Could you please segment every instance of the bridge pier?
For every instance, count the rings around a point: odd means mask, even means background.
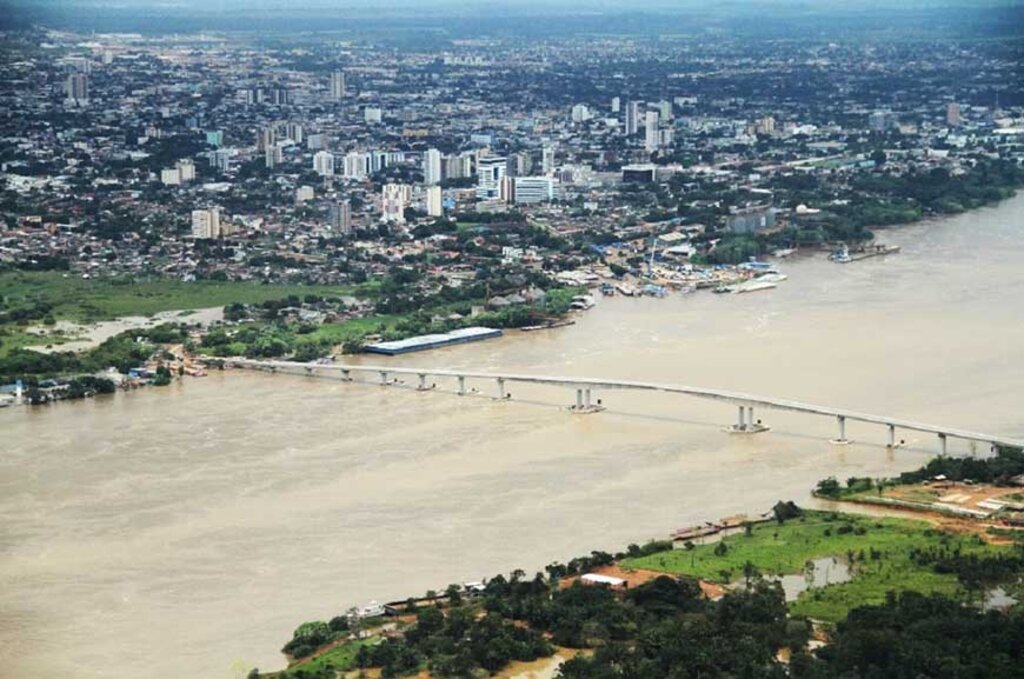
[[[427,377],[425,373],[421,373],[417,375],[419,380],[418,389],[420,391],[424,391],[428,388],[426,384],[426,377]]]
[[[461,396],[466,394],[465,383],[465,377],[461,375],[457,377],[458,383],[458,394]]]
[[[340,372],[342,372],[342,377],[343,381],[346,381],[350,382],[352,381],[351,372],[350,370],[344,369]]]
[[[587,388],[589,389],[585,389],[584,396],[585,406],[588,410],[592,407],[591,398],[591,389]]]
[[[388,373],[385,371],[379,371],[380,381],[380,386],[387,386],[388,382]]]
[[[740,405],[738,408],[738,419],[737,424],[725,429],[730,433],[736,433],[753,434],[768,431],[768,427],[754,420],[754,411],[753,406],[748,406]]]
[[[847,445],[852,442],[846,437],[846,417],[841,415],[837,416],[838,430],[838,437],[831,440],[831,443],[838,445]]]
[[[895,426],[890,424],[888,427],[888,444],[887,444],[890,449],[895,448]]]
[[[498,394],[497,395],[498,400],[503,400],[506,398],[505,385],[505,380],[502,378],[497,378],[496,381]]]
[[[583,389],[576,389],[576,403],[574,409],[580,412],[583,408]]]
[[[939,433],[938,436],[940,447],[940,455],[945,456],[947,455],[948,445],[947,435],[944,433]]]

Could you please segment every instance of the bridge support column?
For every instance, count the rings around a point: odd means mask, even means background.
[[[888,425],[888,448],[895,448],[895,425]]]
[[[846,436],[846,417],[841,415],[837,416],[838,430],[838,437],[831,441],[833,444],[842,445],[850,444],[850,440]]]
[[[505,380],[502,378],[497,378],[496,380],[498,393],[497,398],[500,400],[505,399],[506,395],[505,388]]]
[[[943,433],[939,433],[938,436],[940,447],[940,454],[943,456],[947,455],[948,445],[947,435]]]
[[[352,372],[346,369],[341,371],[342,373],[342,377],[343,381],[352,381],[351,373]]]
[[[461,375],[457,377],[458,383],[458,395],[466,395],[465,382],[465,377]]]
[[[386,371],[381,371],[379,372],[380,378],[380,385],[383,386],[387,386],[388,374]]]
[[[585,406],[587,409],[591,408],[592,403],[591,402],[591,389],[587,388],[589,389],[585,389],[584,396]]]
[[[427,389],[426,380],[426,374],[420,373],[418,376],[419,379],[418,390],[423,391]]]
[[[583,389],[576,389],[576,401],[575,410],[582,410],[583,406]]]
[[[746,431],[745,416],[746,408],[743,406],[739,406],[738,411],[738,421],[736,427],[736,431]]]
[[[754,411],[753,405],[747,408],[747,420],[746,425],[748,430],[752,431],[755,430]]]

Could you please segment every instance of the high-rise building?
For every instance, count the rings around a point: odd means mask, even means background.
[[[542,155],[542,173],[545,175],[549,175],[555,170],[556,156],[556,150],[554,146],[550,145],[543,146]]]
[[[955,102],[950,102],[947,107],[946,117],[947,125],[955,127],[960,125],[962,121],[961,114],[961,109],[959,103]]]
[[[286,138],[296,144],[302,144],[304,137],[302,124],[293,122],[285,123],[284,130]]]
[[[192,211],[191,218],[191,224],[192,236],[197,239],[209,239],[216,238],[222,235],[220,220],[220,207],[212,207],[205,209],[197,209]]]
[[[671,101],[663,100],[658,103],[657,107],[662,121],[670,121],[673,116],[673,107]]]
[[[659,113],[656,111],[648,111],[646,114],[645,127],[645,151],[649,153],[656,151],[659,147],[660,140],[659,135]]]
[[[324,177],[333,176],[335,171],[335,159],[333,154],[327,151],[320,151],[313,155],[313,168],[316,173]]]
[[[380,124],[382,121],[383,110],[379,107],[372,107],[368,106],[364,108],[364,121],[368,124]]]
[[[454,179],[470,177],[473,175],[473,169],[474,155],[468,152],[455,156],[446,156],[444,159],[444,177],[448,179]]]
[[[299,204],[312,200],[315,196],[315,192],[313,187],[308,185],[303,185],[296,188],[295,201],[298,205]]]
[[[283,151],[280,143],[276,143],[265,148],[265,166],[268,168],[273,168],[283,162]]]
[[[514,178],[514,203],[519,204],[529,204],[553,200],[558,196],[557,183],[552,177],[532,177],[524,176]]]
[[[68,75],[65,85],[65,93],[67,101],[79,104],[84,104],[88,103],[89,97],[89,83],[88,76],[84,73],[73,73]]]
[[[179,179],[181,183],[187,183],[193,181],[195,178],[195,167],[194,162],[190,159],[181,159],[176,164],[176,168],[179,174]]]
[[[176,168],[166,168],[161,170],[161,183],[166,186],[175,186],[180,185],[181,181],[179,170]]]
[[[441,186],[427,186],[425,201],[427,214],[431,217],[438,217],[443,216],[443,204],[442,191]]]
[[[500,197],[501,182],[507,173],[507,158],[503,156],[485,156],[477,159],[477,181],[476,195],[479,200],[492,200]]]
[[[208,130],[206,133],[206,143],[210,146],[219,147],[223,145],[223,131],[219,130]]]
[[[363,179],[371,172],[370,167],[370,159],[369,154],[354,151],[348,153],[344,158],[344,163],[343,174],[345,178],[354,179]]]
[[[611,104],[611,112],[615,114],[619,113],[621,109],[621,101],[620,97],[612,97]]]
[[[438,149],[428,149],[424,154],[423,161],[424,183],[429,186],[438,184],[443,180],[442,171],[442,155]]]
[[[571,121],[578,124],[589,120],[591,117],[589,109],[585,104],[575,104],[571,110]]]
[[[276,128],[271,124],[260,129],[257,139],[257,150],[263,152],[268,148],[272,146],[276,143]]]
[[[329,96],[332,101],[340,101],[345,98],[346,94],[345,75],[344,71],[334,71],[330,77],[330,87]]]
[[[642,102],[632,101],[626,103],[625,120],[625,134],[628,136],[636,135],[639,129]]]
[[[513,168],[515,176],[527,176],[532,172],[533,164],[533,159],[530,153],[526,152],[522,152],[515,154]]]
[[[402,184],[386,184],[382,187],[381,202],[381,222],[405,223],[405,209],[409,206],[411,199],[411,186]]]
[[[314,133],[316,134],[311,134],[306,137],[306,145],[308,150],[317,151],[326,148],[327,142],[326,134],[321,133]]]
[[[331,203],[328,212],[328,219],[331,231],[336,234],[345,235],[350,234],[352,230],[351,213],[351,209],[349,201],[345,200]]]
[[[868,126],[871,131],[878,132],[885,132],[895,128],[897,124],[897,120],[895,114],[890,111],[876,111],[868,115]]]

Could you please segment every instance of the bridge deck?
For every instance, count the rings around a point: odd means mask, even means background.
[[[502,380],[506,382],[564,386],[583,389],[625,389],[680,394],[725,402],[740,406],[757,406],[771,409],[843,418],[847,420],[883,425],[955,438],[986,442],[1003,446],[1024,447],[1024,441],[1003,436],[964,430],[782,399],[724,390],[654,382],[627,380],[505,373],[492,373],[454,370],[335,364],[312,364],[287,361],[260,361],[248,359],[226,359],[228,364],[246,367],[288,370],[300,370],[306,373],[314,373],[318,371],[384,373],[391,375],[426,375],[442,377],[489,380]]]

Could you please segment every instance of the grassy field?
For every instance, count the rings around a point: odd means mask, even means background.
[[[289,671],[280,674],[290,675],[295,671],[300,669],[313,674],[324,669],[330,669],[342,671],[354,668],[356,655],[361,647],[375,644],[381,640],[377,637],[371,638],[344,643],[312,659],[292,666]],[[276,674],[270,674],[269,677],[280,676]]]
[[[81,321],[111,320],[118,317],[136,315],[148,316],[162,311],[183,310],[222,306],[233,303],[257,303],[294,294],[301,296],[308,294],[334,296],[352,294],[353,287],[338,286],[266,285],[244,282],[231,282],[159,280],[136,282],[119,279],[85,279],[72,275],[66,277],[56,272],[0,272],[0,295],[12,306],[24,301],[39,300],[52,304],[54,318]]]
[[[689,575],[717,582],[729,582],[742,579],[744,564],[751,563],[763,574],[800,574],[809,560],[825,557],[853,558],[854,576],[851,581],[804,592],[791,606],[792,612],[828,621],[841,620],[850,609],[859,605],[884,602],[887,592],[908,590],[956,595],[961,589],[954,575],[939,575],[927,566],[917,566],[910,558],[910,551],[944,546],[959,547],[964,554],[1001,550],[1006,548],[981,544],[972,536],[962,536],[936,530],[925,522],[844,515],[832,521],[827,513],[809,513],[803,520],[791,520],[782,525],[771,523],[754,526],[751,536],[736,535],[724,538],[725,554],[716,554],[716,544],[696,546],[693,550],[675,550],[623,561],[622,566]]]

